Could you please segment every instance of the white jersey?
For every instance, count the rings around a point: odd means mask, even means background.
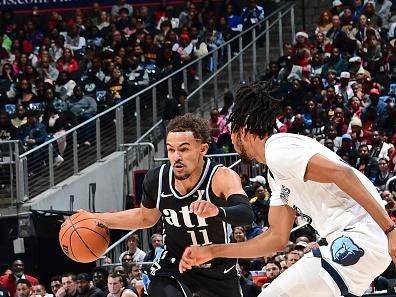
[[[374,221],[365,209],[333,183],[320,183],[312,181],[305,181],[304,178],[308,162],[314,155],[319,154],[328,159],[344,166],[349,166],[335,153],[316,141],[308,137],[304,136],[286,133],[280,133],[272,136],[266,141],[265,148],[265,159],[270,172],[268,178],[272,193],[270,202],[271,206],[288,205],[296,210],[296,211],[308,216],[312,219],[311,225],[316,229],[320,236],[327,237],[335,232],[352,226],[359,222],[373,223]],[[380,204],[381,197],[371,182],[360,172],[354,169],[354,172],[365,187]]]

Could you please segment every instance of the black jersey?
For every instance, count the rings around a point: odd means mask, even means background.
[[[222,165],[216,164],[206,157],[203,169],[203,171],[195,187],[188,193],[184,195],[179,194],[174,186],[174,180],[172,166],[167,164],[152,170],[147,173],[143,183],[143,191],[142,204],[148,208],[156,208],[160,210],[162,214],[164,251],[171,260],[178,263],[185,248],[191,245],[203,245],[228,243],[231,233],[231,229],[229,225],[218,218],[201,218],[189,211],[190,204],[194,201],[203,199],[208,201],[219,207],[227,206],[227,202],[225,199],[218,197],[213,193],[211,183],[216,170]]]

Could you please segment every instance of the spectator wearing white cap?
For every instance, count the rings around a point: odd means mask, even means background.
[[[340,81],[339,83],[335,85],[335,89],[336,95],[341,95],[343,96],[345,105],[349,100],[349,99],[353,97],[354,94],[352,89],[350,85],[350,77],[351,77],[349,72],[343,71],[345,72],[341,72],[340,77]]]
[[[332,15],[340,15],[342,14],[344,5],[343,5],[342,1],[338,0],[334,0],[332,3],[332,7],[330,11],[331,11]]]
[[[255,176],[257,177],[251,178],[250,179],[250,180],[252,183],[253,188],[255,189],[260,186],[265,186],[266,184],[266,180],[263,176],[259,175]]]
[[[348,60],[349,64],[349,73],[350,73],[352,78],[356,79],[357,74],[362,73],[368,78],[371,78],[371,76],[369,72],[365,69],[363,67],[361,58],[357,56],[353,56]]]

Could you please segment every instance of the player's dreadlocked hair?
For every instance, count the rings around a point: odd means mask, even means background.
[[[170,132],[192,132],[196,139],[200,139],[202,143],[209,143],[210,137],[210,131],[208,123],[206,120],[191,113],[188,113],[182,116],[179,116],[171,120],[167,127],[167,134]]]
[[[237,132],[244,127],[248,133],[249,132],[263,138],[267,135],[271,135],[276,125],[276,117],[280,111],[280,104],[281,100],[275,98],[273,95],[275,91],[271,87],[271,82],[254,82],[243,86],[238,89],[235,98],[235,104],[228,120],[231,124],[231,132]]]

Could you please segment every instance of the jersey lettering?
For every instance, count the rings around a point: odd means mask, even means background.
[[[198,216],[194,215],[197,219],[198,225],[193,224],[191,220],[191,213],[188,206],[182,206],[180,211],[178,212],[182,214],[182,225],[188,228],[201,227],[207,227],[208,225],[205,219]],[[165,219],[168,224],[177,227],[182,227],[179,220],[178,215],[176,211],[172,209],[163,209],[163,214]]]
[[[164,209],[163,212],[164,217],[166,221],[169,225],[172,225],[176,227],[181,227],[180,223],[179,222],[177,214],[174,210],[170,209]]]

